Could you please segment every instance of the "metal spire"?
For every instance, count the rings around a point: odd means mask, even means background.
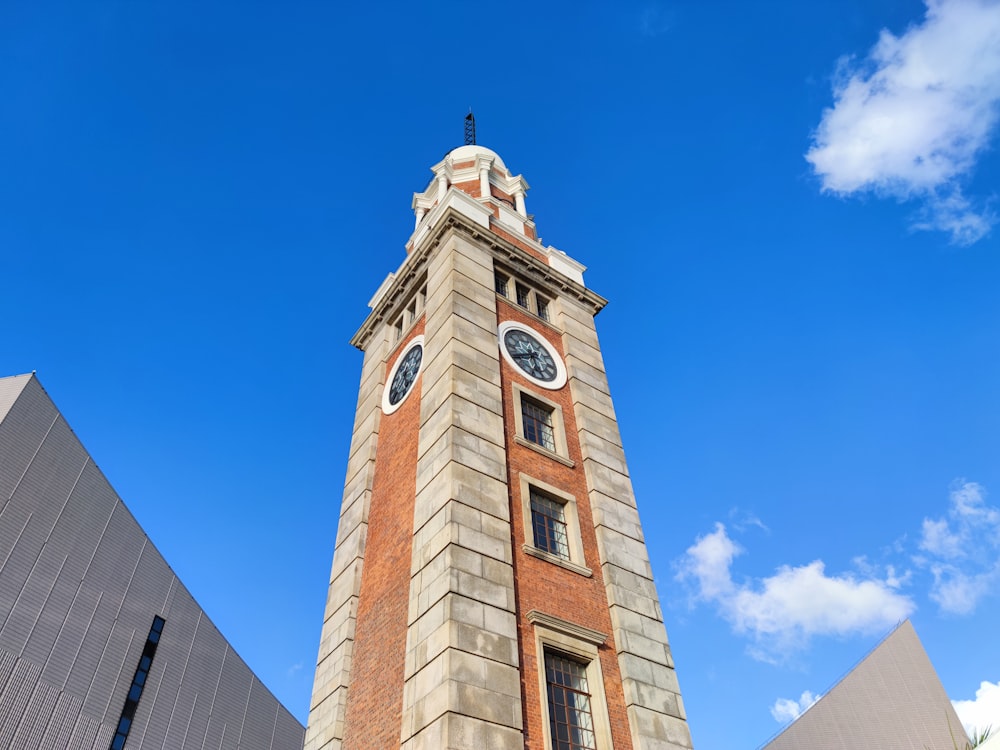
[[[471,107],[469,113],[465,118],[464,123],[464,145],[476,145],[476,131],[474,113],[473,115]]]

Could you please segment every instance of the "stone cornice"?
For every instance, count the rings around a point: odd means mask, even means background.
[[[527,613],[529,623],[590,643],[596,646],[602,646],[606,641],[608,636],[600,632],[536,610],[532,610]]]
[[[453,207],[449,207],[413,248],[372,311],[350,341],[352,345],[362,350],[366,348],[378,325],[392,318],[408,300],[415,284],[425,276],[427,260],[440,244],[453,234],[461,235],[487,246],[493,256],[505,267],[541,289],[575,299],[590,308],[594,316],[607,304],[607,300],[464,215]]]

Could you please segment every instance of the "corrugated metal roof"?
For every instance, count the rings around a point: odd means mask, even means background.
[[[823,697],[767,745],[764,750],[937,750],[952,750],[963,747],[966,740],[961,723],[935,671],[910,622],[905,620]]]
[[[12,406],[20,395],[25,386],[33,376],[33,374],[22,375],[0,378],[0,423],[4,419]]]

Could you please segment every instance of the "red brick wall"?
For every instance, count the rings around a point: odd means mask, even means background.
[[[523,238],[509,232],[502,228],[495,222],[491,222],[491,231],[503,238],[514,244],[534,257],[548,264],[548,259],[540,252],[536,248],[525,242]],[[528,231],[530,237],[531,228],[526,226],[526,231]]]
[[[380,749],[399,747],[407,626],[420,407],[420,375],[408,397],[395,412],[381,417],[370,505],[365,557],[358,607],[353,659],[348,696],[343,747],[347,750]],[[421,319],[388,359],[387,373],[409,340],[423,332],[424,323]]]
[[[547,698],[539,693],[538,669],[543,654],[536,654],[533,626],[525,618],[529,611],[538,610],[608,634],[607,642],[599,650],[614,747],[618,750],[626,750],[632,747],[618,663],[615,651],[608,603],[601,570],[569,385],[555,392],[532,385],[501,357],[501,366],[514,554],[514,570],[521,663],[521,678],[526,750],[541,750],[544,746],[543,734],[550,730],[543,722],[542,704]],[[521,472],[573,494],[577,505],[585,562],[594,574],[589,578],[524,553],[522,549],[525,539],[520,480]],[[513,382],[558,404],[562,409],[568,453],[575,466],[569,467],[515,441]],[[497,297],[498,322],[513,320],[527,325],[539,332],[559,351],[563,351],[560,333],[505,299]]]
[[[458,183],[452,183],[452,186],[466,193],[474,198],[481,198],[480,183],[478,177],[474,179]]]

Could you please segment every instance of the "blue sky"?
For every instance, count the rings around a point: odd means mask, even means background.
[[[462,117],[473,106],[480,138],[533,186],[526,201],[544,240],[588,265],[587,284],[611,300],[597,324],[697,750],[755,748],[866,653],[901,617],[910,616],[951,698],[1000,724],[1000,463],[1000,249],[997,220],[1000,4],[982,0],[794,2],[411,4],[120,2],[14,2],[0,5],[0,374],[35,371],[99,465],[204,608],[268,686],[303,720],[307,710],[362,357],[348,345],[384,275],[400,264],[412,225],[411,194],[426,187],[432,165],[462,140]]]

